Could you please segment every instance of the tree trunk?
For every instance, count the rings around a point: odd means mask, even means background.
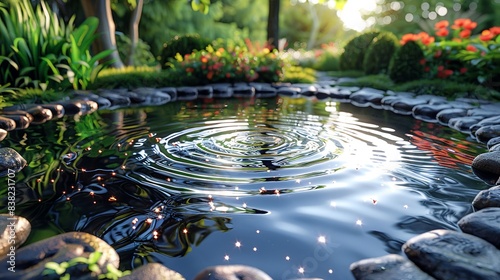
[[[309,9],[312,21],[312,25],[310,34],[307,46],[308,51],[309,50],[313,49],[314,45],[316,44],[317,36],[319,32],[320,24],[315,5],[310,2],[308,2]]]
[[[115,26],[111,11],[110,0],[81,0],[82,6],[86,17],[93,16],[97,17],[99,20],[99,25],[97,30],[98,36],[93,45],[93,52],[98,53],[105,50],[112,49],[115,51],[105,60],[111,62],[111,67],[118,68],[124,67],[123,63],[120,58],[116,47],[115,30]]]
[[[130,51],[127,63],[127,65],[132,66],[134,65],[136,47],[139,39],[139,23],[141,18],[143,5],[144,0],[137,0],[137,4],[131,16],[130,25],[129,29],[131,42]]]
[[[279,34],[279,16],[280,4],[280,0],[268,0],[269,5],[269,9],[267,29],[267,41],[271,48],[274,49],[278,46]]]

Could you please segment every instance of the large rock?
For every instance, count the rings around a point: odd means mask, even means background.
[[[351,264],[350,269],[354,277],[358,280],[399,280],[403,279],[422,280],[432,280],[434,278],[422,271],[417,266],[407,259],[399,255],[392,254],[390,255],[362,260]]]
[[[0,129],[2,129],[8,131],[14,130],[16,128],[16,124],[15,121],[9,118],[0,116]]]
[[[270,276],[258,269],[253,267],[241,265],[225,265],[221,266],[217,266],[209,267],[200,272],[193,280],[236,280],[240,279],[251,280],[273,280]]]
[[[500,249],[500,208],[493,207],[495,208],[487,208],[467,215],[458,221],[459,226],[463,232],[471,234],[481,238],[491,243]]]
[[[483,118],[479,117],[468,116],[466,117],[459,117],[451,118],[448,123],[449,127],[450,127],[457,130],[461,132],[470,132],[471,127],[475,125],[479,121]]]
[[[41,124],[46,122],[52,119],[53,117],[52,111],[49,109],[44,108],[40,106],[36,106],[26,110],[26,112],[27,112],[33,116],[33,120],[30,122],[33,124]]]
[[[121,280],[183,280],[185,279],[182,275],[175,271],[171,270],[164,266],[158,263],[148,263],[138,268],[133,270],[131,274],[118,278]]]
[[[500,186],[496,186],[486,190],[483,190],[477,194],[472,203],[474,209],[478,210],[490,207],[500,207]]]
[[[476,137],[479,142],[486,143],[491,139],[496,137],[500,137],[500,125],[486,125],[488,126],[483,126],[476,131],[475,134]]]
[[[467,112],[467,110],[466,109],[458,108],[451,108],[449,109],[445,109],[437,113],[436,118],[438,122],[444,125],[449,125],[449,121],[453,118],[462,117],[466,116]]]
[[[365,107],[370,105],[375,108],[380,108],[382,104],[381,102],[385,95],[385,91],[375,89],[371,88],[364,88],[360,90],[351,94],[350,97],[351,103],[356,106],[363,107]]]
[[[403,245],[403,249],[408,258],[420,267],[424,271],[434,277],[441,280],[458,279],[478,280],[489,279],[500,279],[500,251],[490,243],[473,235],[454,231],[441,229],[428,232],[412,238]]]
[[[8,132],[5,130],[0,128],[0,141],[2,141],[7,136]]]
[[[42,273],[45,269],[45,265],[50,262],[63,263],[78,257],[89,258],[90,254],[96,252],[102,253],[96,265],[97,271],[90,271],[86,265],[82,266],[74,266],[67,269],[66,272],[76,279],[95,279],[98,275],[107,273],[107,266],[111,265],[118,269],[119,263],[119,257],[115,250],[104,241],[93,235],[82,232],[69,232],[30,244],[16,251],[15,264],[15,274],[8,270],[10,266],[7,258],[0,259],[0,279],[48,279],[47,276],[43,276]]]
[[[16,249],[25,242],[29,235],[31,230],[31,225],[28,220],[22,217],[8,214],[0,214],[0,231],[1,235],[0,242],[0,256],[8,256],[8,259],[16,254]]]
[[[18,172],[26,166],[27,162],[18,152],[11,148],[6,147],[4,148],[0,148],[0,177],[7,176],[5,175],[12,176],[11,174]]]
[[[495,185],[500,177],[500,151],[492,151],[494,152],[489,152],[481,154],[475,157],[471,165],[474,173],[477,176],[488,184],[491,185]]]
[[[450,105],[442,104],[423,104],[419,105],[416,105],[412,110],[412,114],[415,118],[429,122],[438,122],[437,117],[438,113],[446,109],[450,109],[451,107]]]

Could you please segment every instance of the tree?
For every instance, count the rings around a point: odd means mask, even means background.
[[[268,18],[267,35],[267,40],[270,45],[274,47],[276,43],[279,39],[279,22],[280,4],[280,0],[268,0],[269,12]],[[309,12],[312,14],[313,28],[311,31],[311,36],[307,46],[309,46],[314,44],[320,25],[317,19],[316,10],[312,7],[317,4],[326,4],[337,9],[342,9],[345,4],[348,0],[325,0],[307,1],[310,6]]]
[[[93,46],[95,54],[108,49],[114,50],[108,58],[111,62],[111,67],[118,68],[125,67],[119,56],[116,46],[115,29],[115,25],[111,9],[111,0],[81,0],[82,6],[86,17],[93,16],[97,17],[99,19],[98,36]],[[143,0],[128,0],[135,7],[130,24],[130,29],[132,45],[134,47],[137,43],[139,37],[138,34],[138,29],[143,7]],[[190,0],[191,8],[196,11],[207,13],[210,5],[210,0]]]

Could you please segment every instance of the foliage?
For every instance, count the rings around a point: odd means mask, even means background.
[[[157,66],[158,62],[150,50],[150,46],[145,42],[143,40],[139,39],[136,46],[134,56],[134,65],[128,65],[131,66]],[[130,56],[131,42],[130,38],[122,33],[117,33],[116,40],[118,52],[122,61],[126,61],[126,59]]]
[[[70,260],[66,262],[59,263],[53,262],[49,262],[45,264],[45,268],[42,274],[44,278],[48,278],[55,277],[58,279],[71,279],[71,273],[72,269],[76,269],[81,271],[82,264],[85,268],[85,269],[95,276],[98,276],[97,279],[117,279],[126,275],[131,274],[131,271],[121,271],[116,268],[113,265],[109,264],[106,266],[107,272],[103,273],[100,268],[98,262],[102,255],[102,252],[94,252],[90,254],[88,258],[82,257],[77,257]]]
[[[60,100],[64,98],[65,94],[64,92],[52,90],[53,89],[44,90],[33,88],[26,88],[24,89],[18,89],[11,93],[7,98],[7,100],[13,103],[20,104],[26,104],[39,103],[37,104],[48,103]]]
[[[379,31],[370,31],[361,34],[357,36],[352,39],[345,45],[344,50],[340,57],[340,70],[363,70],[363,64],[364,58],[366,51],[374,38],[379,35]]]
[[[279,58],[277,51],[271,51],[267,48],[258,49],[252,46],[248,40],[247,46],[237,46],[231,49],[227,49],[221,48],[215,49],[210,45],[204,50],[194,52],[183,56],[178,54],[175,59],[169,64],[171,73],[179,77],[187,76],[189,83],[198,85],[219,82],[240,82],[244,81],[249,82],[278,82],[282,74],[283,61]]]
[[[436,79],[431,80],[427,79],[420,80],[417,80],[397,85],[393,89],[394,91],[413,92],[419,95],[423,95],[427,94],[447,97],[451,99],[462,97],[472,98],[485,100],[500,101],[500,92],[497,91],[490,88],[483,87],[476,84],[466,83],[458,83],[451,81]]]
[[[392,58],[389,67],[389,76],[394,82],[399,83],[411,81],[420,79],[423,75],[424,68],[423,66],[424,54],[420,46],[414,41],[409,41],[398,49]]]
[[[371,75],[383,73],[382,74],[388,73],[389,64],[394,53],[399,46],[398,38],[393,33],[387,32],[381,32],[378,36],[374,38],[367,51],[364,58],[363,64],[363,68],[366,74]]]
[[[424,77],[431,79],[437,78],[462,82],[464,81],[477,83],[490,86],[500,86],[494,83],[500,76],[500,67],[497,66],[500,61],[500,27],[492,27],[482,31],[480,35],[474,36],[471,35],[478,24],[470,19],[464,18],[455,20],[452,26],[447,20],[440,21],[435,24],[435,37],[427,36],[433,39],[426,43],[416,34],[407,34],[403,36],[402,43],[409,41],[416,41],[421,45],[425,53],[424,68],[425,73]]]
[[[132,89],[140,87],[152,87],[181,86],[183,85],[183,77],[176,77],[166,70],[158,71],[158,69],[151,67],[126,67],[121,69],[106,69],[101,72],[93,83],[89,87],[90,89],[111,88],[125,88]]]
[[[282,80],[283,82],[298,83],[314,83],[316,80],[315,71],[311,68],[306,68],[298,66],[287,66],[284,70],[284,75]]]
[[[368,87],[383,90],[389,90],[393,88],[394,87],[394,83],[387,75],[383,74],[379,74],[377,75],[369,75],[357,78],[355,81],[347,82],[343,82],[338,85],[341,86],[347,86]]]
[[[73,17],[67,25],[55,15],[43,1],[34,9],[29,0],[13,1],[10,5],[0,3],[0,33],[2,37],[0,44],[0,84],[10,84],[15,87],[31,87],[40,88],[44,90],[48,88],[64,88],[71,85],[75,88],[84,88],[100,68],[95,66],[98,60],[106,56],[107,51],[91,57],[89,50],[91,44],[95,37],[94,32],[98,25],[97,18],[88,18],[77,28],[73,28]]]
[[[355,70],[349,70],[345,71],[339,70],[341,71],[329,71],[328,74],[329,75],[333,77],[342,77],[353,78],[357,78],[365,76],[365,74],[363,71]]]
[[[171,40],[164,44],[161,56],[160,63],[163,68],[168,68],[167,64],[171,59],[175,58],[177,54],[184,56],[190,54],[194,51],[200,51],[206,48],[210,44],[210,40],[203,38],[196,34],[187,34],[189,35],[177,36]]]

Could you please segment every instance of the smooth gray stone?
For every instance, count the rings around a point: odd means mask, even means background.
[[[479,210],[484,209],[490,207],[500,207],[500,186],[490,187],[489,189],[480,191],[476,196],[473,201],[472,204],[475,210]]]
[[[375,105],[376,107],[380,107],[381,105],[381,100],[383,99],[384,95],[385,92],[383,91],[370,88],[363,88],[360,90],[355,92],[350,95],[350,99],[352,104],[360,107],[365,107],[371,105]]]
[[[111,102],[111,108],[117,108],[126,107],[130,106],[131,102],[131,100],[127,97],[120,94],[115,93],[115,91],[109,91],[105,90],[100,92],[99,95],[107,99]]]
[[[258,90],[256,87],[256,91],[255,96],[259,98],[267,98],[274,97],[277,95],[277,91],[275,88],[268,86],[261,86]]]
[[[11,255],[15,255],[16,249],[24,243],[28,237],[31,231],[31,225],[28,220],[23,217],[7,214],[0,214],[0,231],[1,235],[0,242],[0,256],[4,257],[9,254]]]
[[[482,143],[486,143],[491,139],[496,137],[500,137],[500,125],[489,125],[481,127],[474,134],[477,140]]]
[[[471,164],[472,169],[475,175],[490,185],[495,185],[498,180],[500,176],[500,151],[495,151],[493,152],[489,152],[481,154],[475,157]]]
[[[448,126],[449,122],[452,118],[463,117],[467,115],[467,111],[466,109],[456,108],[448,108],[450,109],[445,109],[437,113],[436,118],[440,124]]]
[[[300,88],[300,94],[301,96],[310,97],[315,96],[315,95],[317,91],[317,87],[312,85],[296,84],[295,84],[292,86]]]
[[[232,88],[230,84],[228,83],[218,83],[214,84],[210,84],[213,90],[213,97],[216,98],[230,98],[233,94]]]
[[[133,270],[131,274],[118,278],[121,280],[183,280],[185,279],[182,275],[177,272],[170,269],[158,263],[149,263],[144,265],[143,265],[138,268]]]
[[[35,106],[37,107],[30,108],[25,111],[27,112],[33,116],[33,120],[30,122],[33,124],[41,124],[46,122],[52,119],[53,117],[52,111],[48,109],[46,109],[40,106]]]
[[[236,280],[240,279],[251,280],[273,280],[270,276],[258,269],[253,267],[242,265],[221,265],[209,267],[200,272],[193,280]]]
[[[0,148],[0,177],[2,177],[10,174],[12,173],[8,170],[12,170],[16,173],[23,169],[27,164],[26,160],[16,151],[14,149],[7,147],[2,147],[4,148]]]
[[[127,91],[119,94],[122,95],[120,96],[127,97],[130,101],[131,105],[141,105],[145,102],[145,98],[143,94],[140,94],[134,91]]]
[[[237,83],[232,86],[233,96],[240,97],[253,97],[255,94],[255,88],[244,83]]]
[[[448,123],[449,127],[450,127],[464,133],[469,132],[470,132],[470,128],[483,118],[481,117],[474,117],[468,116],[466,117],[459,117],[450,119]]]
[[[53,118],[54,119],[63,117],[65,113],[64,107],[60,104],[42,104],[41,106],[46,109],[48,109],[52,112]]]
[[[402,248],[409,259],[425,272],[438,279],[466,279],[471,280],[500,279],[500,250],[496,249],[492,244],[484,240],[473,235],[449,230],[440,229],[427,232],[412,238],[405,243]]]
[[[500,249],[500,208],[494,207],[489,207],[467,215],[458,221],[458,225],[463,232],[474,235],[487,241],[494,245],[496,247]]]
[[[0,128],[0,141],[1,141],[6,138],[6,137],[8,133],[6,130]]]
[[[177,89],[174,87],[162,87],[164,88],[160,88],[156,89],[158,90],[169,95],[170,95],[171,99],[172,102],[177,100]]]
[[[5,117],[7,117],[15,121],[16,125],[16,130],[19,130],[28,128],[30,124],[31,123],[29,118],[24,115],[9,115]]]
[[[427,100],[423,98],[419,99],[409,98],[400,98],[392,103],[391,105],[392,109],[391,110],[396,113],[406,115],[412,115],[412,111],[414,107],[418,105],[427,104]]]
[[[500,143],[498,144],[497,144],[489,148],[490,153],[491,152],[496,151],[500,151]]]
[[[442,104],[437,105],[433,104],[421,104],[423,105],[418,105],[414,107],[413,106],[412,113],[413,117],[417,119],[423,120],[427,122],[434,122],[432,123],[438,122],[437,117],[438,113],[446,109],[450,109],[451,107],[450,105]]]
[[[78,91],[78,93],[74,95],[76,96],[76,100],[90,100],[96,102],[98,109],[105,109],[111,107],[112,105],[111,101],[108,99],[95,94],[88,91]],[[72,109],[78,112],[69,113],[67,111],[66,114],[74,115],[79,113],[79,108],[80,107],[73,107]]]
[[[0,114],[8,118],[11,115],[21,115],[26,117],[29,121],[29,122],[33,121],[34,118],[33,117],[31,114],[23,110],[14,110],[10,111],[1,111]]]
[[[351,264],[350,269],[355,279],[360,280],[406,280],[404,279],[413,280],[432,280],[434,278],[422,271],[417,266],[407,259],[399,255],[393,254],[385,256],[361,260]]]
[[[451,108],[460,109],[471,109],[476,107],[475,105],[467,102],[454,100],[455,101],[450,101],[446,103],[453,107]]]
[[[144,99],[142,103],[139,105],[151,106],[158,105],[162,105],[167,103],[171,101],[172,99],[170,95],[170,94],[151,88],[152,89],[143,88],[143,90],[139,89],[138,88],[139,92],[137,94],[141,95]]]
[[[197,97],[198,99],[198,90],[195,89],[197,88],[189,87],[178,87],[177,90],[177,100],[195,100]]]
[[[487,148],[490,149],[494,146],[498,144],[500,144],[500,137],[493,137],[495,138],[491,138],[487,143]]]
[[[54,262],[59,263],[66,262],[77,257],[81,257],[88,258],[91,253],[96,252],[103,253],[97,262],[98,269],[97,274],[104,274],[108,271],[106,266],[111,265],[118,269],[119,263],[119,256],[113,248],[100,238],[84,232],[70,232],[58,235],[25,246],[16,251],[16,273],[14,274],[7,270],[8,266],[7,258],[0,259],[0,279],[12,279],[13,275],[17,279],[48,279],[41,274],[45,269],[45,265],[49,262]],[[69,269],[68,273],[75,279],[96,279],[94,278],[88,278],[90,273],[88,266],[76,266]]]
[[[321,87],[323,88],[318,88],[315,96],[316,96],[317,99],[322,100],[332,97],[330,95],[330,88],[328,87]]]
[[[282,87],[278,89],[277,92],[278,95],[282,95],[286,96],[295,97],[299,96],[301,89],[297,87]]]
[[[337,100],[344,101],[349,101],[350,96],[352,93],[351,91],[347,90],[343,90],[339,87],[333,87],[329,89],[329,94],[330,98]]]
[[[206,98],[208,99],[213,98],[213,88],[210,86],[198,86],[196,88],[198,92],[198,98]]]
[[[482,109],[489,111],[496,112],[500,112],[500,103],[491,103],[491,101],[486,100],[482,100],[480,107]]]
[[[485,118],[498,116],[498,111],[493,111],[487,110],[480,108],[473,108],[468,111],[468,115],[471,116],[476,116]]]
[[[488,117],[484,119],[479,122],[478,121],[478,125],[485,126],[492,125],[496,125],[500,124],[500,115],[497,115],[498,116]],[[499,114],[500,114],[500,108],[498,113]]]
[[[347,91],[351,93],[355,92],[361,89],[360,87],[354,86],[338,86],[336,87],[340,90],[338,91]]]

